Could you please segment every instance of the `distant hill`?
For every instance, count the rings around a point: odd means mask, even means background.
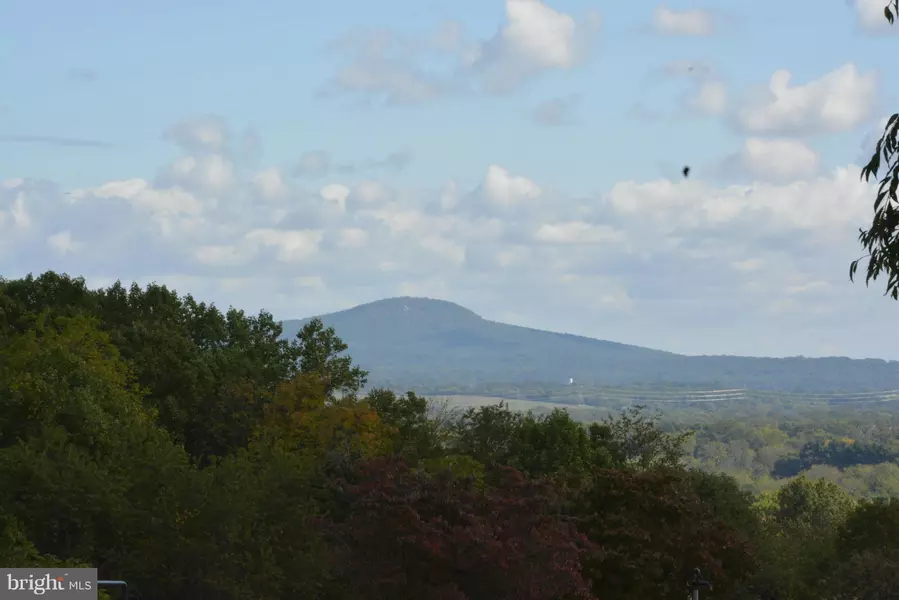
[[[539,384],[558,387],[572,379],[595,386],[654,386],[740,387],[790,392],[869,391],[899,389],[899,362],[875,359],[857,360],[845,358],[762,358],[727,356],[687,356],[619,343],[504,324],[486,320],[464,307],[446,301],[422,298],[402,297],[377,301],[339,312],[319,316],[326,325],[332,326],[348,345],[355,362],[371,372],[370,384],[431,393],[482,389],[486,384]],[[292,338],[307,320],[284,320],[284,335]]]

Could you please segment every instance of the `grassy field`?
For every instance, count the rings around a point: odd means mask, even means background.
[[[579,413],[592,416],[605,414],[607,411],[594,407],[535,401],[472,395],[454,395],[452,396],[434,396],[433,400],[438,402],[446,401],[451,407],[465,409],[472,407],[494,405],[504,402],[513,410],[522,411],[545,409],[562,408],[566,409],[576,418]]]

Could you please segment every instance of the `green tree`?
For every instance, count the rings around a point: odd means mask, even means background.
[[[64,561],[50,555],[41,554],[29,539],[20,521],[13,516],[0,512],[0,565],[13,565],[17,567],[88,567],[87,563],[75,560]]]
[[[835,553],[836,532],[854,508],[854,501],[835,484],[824,479],[813,481],[800,477],[792,481],[776,492],[762,496],[756,505],[764,524],[763,541],[762,568],[752,587],[764,597],[803,600],[820,599],[825,591],[823,584]]]
[[[512,464],[531,476],[541,476],[559,473],[582,473],[596,466],[595,453],[586,430],[582,424],[573,420],[567,411],[560,409],[554,409],[549,414],[538,417],[528,414],[520,424],[516,453],[512,460]]]
[[[835,483],[822,479],[812,481],[801,477],[792,481],[777,492],[777,507],[774,516],[777,521],[788,525],[793,528],[801,528],[811,531],[832,531],[844,521],[856,504],[850,496]]]
[[[130,369],[104,332],[97,329],[93,320],[81,315],[51,318],[46,313],[18,319],[19,323],[31,322],[29,330],[0,332],[0,415],[0,512],[17,520],[21,534],[32,543],[39,554],[99,566],[102,575],[130,573],[137,580],[150,581],[163,574],[157,570],[168,562],[170,549],[177,545],[176,521],[178,489],[190,489],[185,481],[193,472],[185,452],[156,423],[154,414],[144,406]]]
[[[118,282],[106,289],[94,291],[88,289],[83,279],[48,272],[37,277],[29,276],[19,280],[0,280],[0,322],[6,332],[26,332],[32,329],[37,315],[45,314],[49,318],[81,316],[90,319],[104,332],[134,373],[138,385],[145,391],[144,402],[158,417],[160,423],[203,465],[213,456],[223,456],[245,445],[250,432],[262,417],[264,403],[279,382],[292,378],[298,369],[299,347],[281,338],[282,327],[266,311],[252,317],[234,308],[222,314],[215,306],[196,302],[190,295],[183,297],[165,287],[152,284],[143,289],[136,284],[127,289]]]
[[[384,389],[373,389],[366,395],[365,400],[378,415],[383,423],[393,429],[391,440],[393,451],[401,455],[411,464],[416,464],[418,461],[437,458],[442,452],[446,436],[441,422],[431,414],[432,410],[431,403],[425,398],[410,391],[403,395],[398,395],[392,391]]]
[[[678,468],[684,465],[684,444],[694,434],[690,431],[673,434],[663,431],[659,426],[658,417],[647,416],[644,407],[637,406],[628,409],[616,416],[607,416],[603,422],[591,425],[589,431],[591,439],[595,446],[607,448],[612,454],[613,464],[620,467],[635,468],[645,470],[655,468]]]
[[[325,327],[321,319],[315,318],[306,323],[296,335],[299,348],[300,370],[304,373],[314,373],[321,379],[326,394],[332,398],[335,394],[346,395],[354,395],[364,388],[368,376],[368,372],[353,364],[351,356],[347,355],[341,356],[349,347],[337,335],[333,327]]]
[[[517,450],[518,434],[526,415],[510,410],[506,403],[500,404],[469,408],[461,414],[452,427],[454,439],[451,446],[453,452],[470,456],[486,466],[508,465]]]
[[[850,279],[854,278],[861,260],[868,259],[865,279],[866,285],[875,280],[881,275],[887,275],[886,293],[894,299],[899,300],[899,195],[899,112],[889,118],[882,135],[868,164],[863,167],[861,177],[867,182],[872,177],[880,177],[874,207],[874,216],[870,227],[866,230],[860,228],[859,241],[868,254],[852,262],[850,268]],[[884,8],[885,17],[892,25],[899,14],[899,0],[890,0]],[[883,176],[879,175],[882,166],[884,170]]]
[[[894,499],[863,502],[851,513],[840,528],[836,545],[836,555],[831,567],[831,575],[828,579],[829,588],[834,591],[839,599],[887,600],[894,598],[899,587],[899,502]]]

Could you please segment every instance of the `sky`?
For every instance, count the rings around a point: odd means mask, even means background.
[[[203,300],[287,319],[326,313],[386,297],[419,296],[455,301],[488,319],[691,354],[842,356],[899,359],[895,336],[899,308],[879,284],[849,283],[848,263],[862,255],[857,230],[870,222],[875,189],[858,178],[889,115],[899,107],[899,81],[888,78],[899,39],[883,17],[884,0],[851,0],[610,2],[593,0],[425,0],[237,1],[0,0],[0,275],[9,279],[50,270],[84,277],[91,286],[154,281]]]

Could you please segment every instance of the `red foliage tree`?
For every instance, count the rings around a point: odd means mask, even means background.
[[[354,597],[370,600],[528,600],[593,599],[581,574],[581,557],[590,545],[569,521],[554,512],[552,491],[542,484],[527,480],[511,467],[501,471],[501,485],[482,491],[472,479],[453,477],[449,472],[434,476],[411,469],[397,459],[379,459],[360,466],[352,483],[345,480],[335,486],[345,512],[334,532],[345,552],[341,559],[346,580]]]
[[[639,472],[604,469],[593,473],[589,481],[577,493],[569,512],[581,516],[581,530],[600,551],[584,558],[584,576],[590,581],[592,592],[602,598],[639,598],[643,600],[684,597],[686,583],[695,567],[701,568],[704,576],[714,583],[716,596],[720,593],[726,595],[756,569],[752,546],[745,532],[717,515],[711,504],[700,498],[687,474],[681,471],[659,471]]]

